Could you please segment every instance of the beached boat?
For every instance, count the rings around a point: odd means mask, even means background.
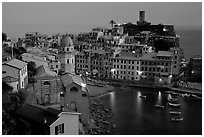
[[[179,121],[177,122],[182,121],[183,121],[183,118],[172,118],[171,121],[177,121],[175,122]]]
[[[182,113],[179,111],[170,111],[169,113],[173,115],[180,115]]]
[[[156,108],[160,108],[164,109],[165,107],[166,106],[156,104],[155,106]]]
[[[169,102],[168,105],[174,107],[180,107],[180,104],[176,103],[178,104],[172,103]]]

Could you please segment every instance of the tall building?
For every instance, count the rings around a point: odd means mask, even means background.
[[[61,71],[63,72],[67,72],[74,73],[75,71],[75,54],[73,42],[71,38],[69,36],[65,35],[61,40],[61,45],[59,47],[58,59],[61,63]]]

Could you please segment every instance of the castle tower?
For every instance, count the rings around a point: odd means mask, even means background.
[[[66,72],[75,73],[75,54],[73,42],[71,38],[67,35],[66,35],[64,36],[63,36],[61,40],[61,44],[59,48],[58,60],[61,62],[61,68],[62,72]]]

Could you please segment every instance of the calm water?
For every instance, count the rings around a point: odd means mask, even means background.
[[[186,30],[176,29],[176,34],[180,36],[180,47],[183,48],[184,52],[184,56],[187,60],[188,59],[193,56],[198,55],[202,55],[202,30]]]
[[[99,97],[106,106],[112,108],[114,115],[113,122],[116,124],[117,128],[113,130],[112,134],[136,134],[145,135],[143,134],[149,135],[156,134],[171,135],[176,134],[180,135],[191,134],[201,134],[202,128],[202,101],[197,99],[191,98],[186,98],[178,97],[179,102],[182,106],[179,108],[172,108],[167,106],[167,99],[168,95],[157,91],[149,90],[145,90],[143,89],[141,90],[130,88],[126,89],[118,89],[117,91],[109,93]],[[184,120],[180,122],[173,122],[169,119],[176,116],[170,116],[169,111],[178,110],[182,112],[180,116],[184,118]],[[163,105],[167,108],[161,109],[155,108],[155,104]],[[146,100],[139,97],[140,95],[146,95]]]

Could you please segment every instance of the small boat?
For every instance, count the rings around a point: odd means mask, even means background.
[[[177,102],[179,100],[175,98],[169,98],[168,101],[171,102]]]
[[[202,97],[197,96],[196,98],[198,99],[202,99]]]
[[[178,104],[170,103],[168,103],[169,106],[176,107],[180,107],[180,104],[176,103]]]
[[[165,91],[166,94],[171,94],[173,92],[171,91]]]
[[[168,98],[168,101],[171,102],[177,102],[179,100],[176,98],[172,98],[171,93]]]
[[[179,121],[183,121],[183,118],[172,118],[171,121],[177,121],[175,122]]]
[[[182,97],[190,97],[190,94],[189,94],[185,93],[187,94],[182,94]]]
[[[162,105],[157,105],[156,103],[155,107],[157,108],[161,108],[164,109],[166,107]]]
[[[182,113],[179,111],[170,111],[169,113],[173,115],[178,115]]]
[[[142,96],[142,95],[138,97],[146,99],[146,96]]]
[[[195,94],[191,94],[192,97],[197,98],[197,96]]]

